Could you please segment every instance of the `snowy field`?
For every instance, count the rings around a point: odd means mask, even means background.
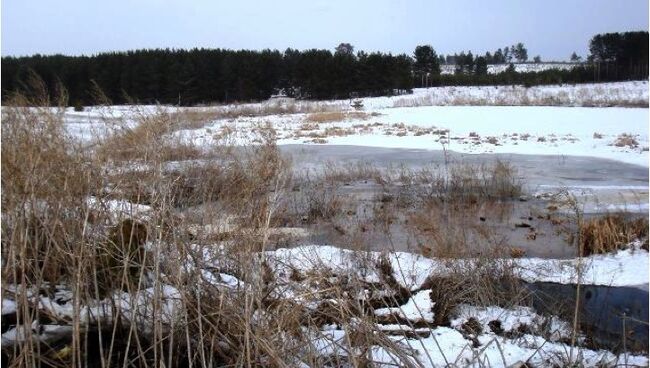
[[[225,127],[232,128],[245,138],[254,127],[269,122],[277,130],[280,144],[327,144],[438,150],[445,149],[463,153],[477,154],[490,153],[508,153],[565,156],[587,156],[611,159],[648,167],[648,108],[642,108],[527,106],[452,106],[384,107],[390,103],[381,98],[365,100],[366,114],[360,118],[354,114],[344,117],[341,121],[310,124],[308,114],[288,114],[252,117],[242,116],[232,119],[217,120],[203,128],[178,132],[182,136],[200,145],[208,142]],[[647,100],[647,83],[642,83],[636,93]],[[486,89],[466,90],[468,95],[478,95],[487,94]],[[436,96],[435,91],[416,91],[416,96]],[[620,142],[618,138],[628,136],[634,139],[630,142]],[[402,100],[395,99],[396,104]]]
[[[535,154],[561,156],[569,155],[598,157],[647,166],[648,160],[648,109],[600,108],[459,106],[434,106],[429,107],[383,109],[378,111],[381,115],[365,121],[353,120],[338,123],[320,124],[316,132],[322,132],[327,144],[439,150],[443,148],[462,153],[480,154],[485,153],[502,153]],[[279,143],[313,143],[309,140],[292,134],[300,125],[282,117],[278,117],[273,120],[283,138]],[[632,134],[638,142],[638,147],[615,147],[616,139],[622,134]],[[338,129],[351,134],[342,136],[327,136],[326,130]],[[242,119],[236,125],[254,124],[259,122]],[[218,123],[211,128],[218,129],[222,123]]]
[[[648,82],[625,82],[620,83],[568,86],[514,87],[446,87],[415,90],[412,95],[363,99],[363,115],[347,114],[338,121],[311,123],[309,113],[340,111],[350,112],[349,100],[324,102],[273,100],[264,103],[198,108],[187,108],[144,106],[133,107],[91,108],[84,112],[65,111],[69,131],[83,140],[88,140],[111,125],[112,121],[122,118],[128,122],[137,115],[145,115],[158,111],[197,111],[217,114],[217,119],[198,129],[182,130],[176,133],[186,139],[199,145],[212,142],[226,128],[234,130],[240,139],[246,140],[256,127],[268,123],[278,132],[279,144],[328,144],[439,150],[443,149],[472,154],[499,153],[537,154],[559,156],[585,156],[606,158],[648,167],[648,108],[587,107],[569,108],[564,106],[616,105],[615,101],[637,105],[648,101]],[[628,136],[633,139],[623,142],[618,138]],[[223,118],[218,118],[219,114],[228,114]],[[547,104],[561,106],[537,106]]]
[[[581,65],[580,63],[514,63],[515,70],[518,72],[539,72],[547,70],[569,70]],[[488,64],[488,74],[497,74],[503,72],[508,68],[509,64]],[[455,65],[441,65],[441,74],[445,75],[454,74],[455,72]]]

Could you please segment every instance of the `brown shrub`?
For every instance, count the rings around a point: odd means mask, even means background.
[[[579,233],[580,247],[583,249],[584,255],[606,253],[622,249],[632,241],[637,239],[642,240],[648,237],[648,222],[647,218],[641,218],[633,219],[628,215],[621,213],[616,214],[609,214],[591,219],[587,219],[580,224]]]
[[[627,147],[634,148],[638,147],[639,143],[638,142],[634,136],[630,134],[625,133],[620,135],[619,135],[614,142],[613,145],[617,147]]]
[[[76,266],[76,252],[84,253],[85,240],[83,219],[88,215],[87,196],[101,189],[100,171],[92,165],[92,159],[65,132],[62,113],[65,101],[57,108],[39,107],[49,102],[41,80],[35,80],[38,92],[32,99],[22,95],[16,95],[7,100],[2,110],[1,178],[2,186],[2,235],[3,279],[30,284],[39,283],[43,281],[58,282],[67,277],[71,268]]]
[[[520,248],[514,247],[510,249],[510,256],[513,258],[520,258],[526,255],[526,251]]]
[[[433,308],[435,325],[448,325],[457,307],[462,304],[468,304],[482,306],[496,305],[505,306],[516,305],[522,301],[526,292],[519,282],[515,275],[512,263],[489,257],[484,257],[467,262],[452,270],[451,274],[443,276],[430,276],[422,286],[422,290],[431,289],[430,298],[434,304]]]

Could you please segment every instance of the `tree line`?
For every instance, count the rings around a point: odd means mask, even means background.
[[[589,49],[591,54],[587,60],[594,65],[594,72],[598,81],[603,80],[634,79],[648,79],[649,41],[648,32],[640,32],[610,33],[596,35],[590,40]]]
[[[526,62],[529,60],[527,47],[522,43],[520,42],[513,45],[498,49],[492,53],[488,51],[483,55],[475,57],[482,57],[487,64],[503,64],[517,62],[521,63]],[[457,65],[461,61],[465,60],[468,58],[473,58],[472,52],[470,51],[466,54],[463,50],[460,54],[456,53],[452,55],[440,55],[439,60],[440,64],[451,65]],[[533,62],[541,62],[541,57],[536,56]]]
[[[528,60],[528,52],[523,42],[482,55],[474,55],[471,51],[447,56],[438,55],[430,44],[415,47],[413,55],[355,51],[353,45],[341,43],[334,51],[314,49],[301,51],[289,48],[283,52],[277,50],[173,49],[158,49],[103,53],[91,56],[37,55],[25,57],[2,57],[2,99],[12,92],[26,90],[29,76],[35,74],[41,77],[52,92],[60,85],[66,86],[71,104],[96,104],[92,91],[99,88],[111,103],[154,103],[192,105],[204,103],[263,100],[275,94],[282,94],[292,97],[314,99],[348,98],[406,93],[415,87],[446,85],[521,84],[529,85],[557,83],[574,83],[648,78],[648,31],[595,35],[590,42],[590,56],[582,66],[569,70],[549,70],[541,72],[517,73],[511,63],[504,73],[488,74],[488,64],[508,63]],[[440,75],[441,64],[454,63],[456,72],[451,75]]]
[[[377,52],[369,53],[361,51],[355,54],[350,50],[331,51],[314,49],[303,51],[288,49],[284,52],[274,50],[252,51],[248,50],[198,49],[186,50],[156,49],[106,53],[89,57],[85,56],[75,57],[59,55],[49,56],[38,55],[18,58],[2,57],[2,94],[23,89],[30,74],[35,71],[51,89],[58,83],[66,87],[71,102],[93,103],[88,92],[97,86],[115,104],[134,102],[191,105],[203,103],[263,100],[278,92],[290,96],[315,99],[346,98],[353,94],[364,96],[384,95],[405,92],[412,88],[411,59],[408,55],[394,55]]]

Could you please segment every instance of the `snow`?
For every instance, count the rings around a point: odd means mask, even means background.
[[[545,106],[615,106],[622,104],[641,106],[648,106],[648,81],[636,81],[634,82],[624,82],[593,84],[536,86],[527,88],[523,86],[458,86],[425,88],[415,89],[411,95],[387,97],[368,98],[363,100],[366,109],[374,109],[392,107],[436,106],[463,105],[483,106],[487,105],[506,106],[512,105],[517,106],[536,105]]]
[[[181,298],[181,292],[173,286],[167,285],[161,285],[160,289],[152,287],[132,294],[126,293],[121,293],[118,297],[118,308],[122,317],[127,321],[137,324],[145,334],[149,334],[153,331],[154,323],[158,322],[165,326],[173,324],[174,320],[180,318],[180,311],[182,307]],[[162,302],[158,305],[155,305],[152,300],[158,300]]]
[[[323,133],[326,128],[351,129],[354,133],[350,135],[325,137],[326,144],[436,150],[445,149],[468,154],[494,153],[537,154],[561,157],[566,156],[589,156],[648,166],[648,108],[557,107],[562,106],[609,106],[624,103],[640,106],[648,103],[648,82],[644,81],[553,86],[539,86],[528,88],[518,86],[438,87],[414,90],[413,94],[399,96],[363,98],[365,112],[379,114],[366,120],[352,119],[340,122],[319,124],[315,133]],[[174,134],[203,147],[216,141],[215,134],[226,126],[235,128],[235,144],[254,141],[255,128],[269,121],[278,133],[278,144],[313,144],[312,140],[296,135],[307,116],[306,111],[350,111],[349,100],[311,101],[270,101],[259,103],[205,107],[183,108],[168,106],[119,106],[87,108],[85,112],[75,112],[69,108],[65,113],[66,127],[71,134],[85,142],[112,129],[114,122],[123,119],[117,126],[130,126],[140,117],[160,112],[207,111],[227,115],[240,111],[240,117],[218,119],[203,128],[181,130]],[[633,134],[638,142],[638,147],[616,147],[612,145],[618,136],[625,133]],[[450,130],[447,135],[420,132],[416,135],[416,129]],[[382,124],[380,126],[362,129],[352,127],[372,123]],[[391,125],[404,123],[406,129],[396,129]],[[280,111],[285,113],[264,114],[267,108],[269,112]],[[478,138],[470,137],[470,133],[477,134]],[[492,143],[486,141],[493,136]]]
[[[74,304],[72,300],[63,301],[43,295],[38,296],[38,308],[47,315],[53,316],[59,321],[72,321],[77,317],[83,326],[88,325],[94,322],[110,323],[119,312],[123,323],[133,323],[138,325],[143,332],[152,333],[155,323],[159,323],[163,326],[169,326],[178,317],[181,306],[181,294],[179,290],[169,285],[160,285],[159,288],[151,287],[131,294],[124,292],[117,292],[108,298],[80,306],[79,314],[75,315]],[[37,320],[33,322],[32,330],[41,332],[28,334],[35,341],[47,342],[69,334],[73,327],[64,325],[39,325]],[[2,347],[10,346],[24,340],[26,335],[23,326],[17,326],[2,334]],[[3,298],[3,306],[16,303],[12,300]],[[155,299],[161,303],[155,305],[151,302]]]
[[[581,366],[587,367],[614,366],[626,360],[629,365],[648,366],[648,357],[637,355],[617,356],[609,352],[577,348],[572,350],[569,346],[561,343],[550,342],[542,338],[530,335],[525,335],[518,339],[512,340],[490,334],[479,335],[478,339],[480,346],[476,348],[458,331],[452,328],[444,327],[434,328],[430,337],[418,339],[391,337],[394,341],[406,346],[415,353],[416,362],[412,362],[415,366],[430,367],[461,366],[466,367],[504,366],[514,366],[526,362],[533,366],[566,366],[570,356],[570,351],[574,351],[572,357],[574,361],[579,359]],[[394,364],[403,360],[381,347],[375,347],[372,351],[372,358],[387,365]],[[340,333],[336,336],[340,341],[344,338]]]
[[[414,90],[412,94],[398,96],[363,98],[365,112],[380,115],[364,120],[352,119],[340,122],[319,124],[315,133],[323,133],[326,128],[353,129],[352,135],[324,137],[326,144],[360,145],[365,146],[435,150],[446,149],[469,154],[494,153],[537,154],[561,157],[566,156],[589,156],[648,166],[648,81],[633,81],[613,83],[539,86],[527,88],[519,86],[441,87]],[[234,143],[251,143],[255,136],[255,129],[269,121],[277,132],[280,144],[313,144],[312,139],[296,136],[308,113],[314,111],[351,111],[348,100],[312,101],[280,101],[273,100],[259,103],[205,107],[181,108],[166,106],[131,106],[90,108],[81,113],[66,111],[65,117],[69,131],[82,140],[88,140],[97,129],[109,129],[110,121],[120,118],[131,124],[137,117],[158,112],[207,111],[226,116],[240,115],[235,118],[228,117],[216,120],[202,128],[181,130],[173,134],[201,146],[210,145],[217,140],[215,135],[225,127],[235,128]],[[625,133],[632,134],[638,141],[638,147],[616,147],[612,145],[618,136]],[[620,104],[645,107],[641,108],[557,107],[562,106],[616,106]],[[450,130],[445,137],[422,129]],[[394,134],[400,131],[390,125],[401,123],[406,126],[401,135]],[[361,129],[352,127],[379,122],[380,126]],[[480,137],[470,137],[469,133],[476,133]]]
[[[125,200],[103,199],[95,197],[89,197],[87,201],[88,205],[91,210],[99,211],[103,213],[108,213],[113,222],[118,222],[125,219],[130,218],[145,220],[148,219],[152,209],[150,206],[139,204],[135,204]]]
[[[405,305],[399,307],[381,308],[375,310],[375,315],[380,316],[396,315],[397,316],[412,321],[420,321],[433,322],[434,314],[432,310],[433,304],[430,297],[430,290],[421,290],[411,297]]]
[[[648,265],[649,261],[648,252],[639,248],[639,242],[635,242],[626,249],[611,254],[593,255],[581,258],[566,259],[521,258],[504,260],[494,259],[495,264],[507,262],[513,266],[519,277],[528,282],[554,282],[564,284],[576,284],[581,271],[581,283],[589,285],[618,286],[634,286],[646,284],[650,278]],[[266,253],[268,258],[281,265],[288,265],[302,271],[307,271],[323,267],[341,272],[348,271],[360,271],[355,260],[364,259],[379,259],[383,254],[379,252],[364,252],[342,249],[330,246],[302,246],[294,248],[285,248]],[[470,266],[472,259],[448,260],[429,258],[416,254],[401,252],[389,253],[395,278],[402,286],[413,291],[418,289],[430,275],[444,276],[453,270],[466,268]]]
[[[520,270],[519,276],[524,280],[530,282],[552,282],[564,284],[574,284],[580,282],[589,285],[618,286],[630,286],[647,285],[650,278],[648,252],[639,248],[639,243],[624,250],[620,250],[612,254],[593,255],[579,259],[559,260],[555,259],[523,258],[517,260]]]
[[[279,144],[313,144],[346,145],[412,149],[439,150],[444,149],[468,154],[503,153],[555,156],[559,160],[567,156],[589,156],[648,166],[648,108],[533,106],[538,105],[593,106],[615,104],[614,101],[634,101],[639,105],[648,101],[648,82],[624,82],[593,85],[523,87],[444,87],[415,90],[412,95],[369,98],[364,99],[366,116],[362,118],[351,116],[339,122],[319,123],[312,128],[304,129],[308,114],[300,113],[218,119],[202,128],[177,131],[175,136],[199,146],[206,146],[216,142],[218,133],[224,129],[235,131],[229,138],[235,142],[248,143],[254,141],[256,128],[268,122],[277,131]],[[615,142],[621,134],[631,134],[639,143],[635,146],[615,147]],[[337,107],[343,111],[349,111],[348,101],[325,101],[320,103],[322,107]],[[547,102],[555,98],[564,102]]]
[[[18,342],[22,342],[30,340],[36,342],[38,341],[48,343],[68,335],[73,332],[73,327],[60,325],[41,324],[37,321],[34,321],[29,329],[24,326],[16,326],[3,333],[1,339],[1,346],[3,347],[10,346]]]
[[[377,327],[381,330],[387,332],[409,332],[424,333],[428,333],[432,330],[427,327],[412,328],[411,326],[399,324],[378,324]]]
[[[388,255],[392,268],[394,277],[401,287],[407,288],[412,291],[417,290],[426,280],[432,273],[445,273],[448,269],[442,261],[438,261],[415,254],[404,252],[393,252]]]
[[[2,304],[1,313],[2,315],[6,315],[15,313],[16,311],[17,306],[15,302],[11,300],[2,298]]]
[[[377,324],[376,328],[389,334],[386,338],[406,348],[399,357],[382,346],[371,346],[373,360],[388,364],[406,359],[425,367],[445,366],[451,363],[460,366],[508,365],[529,361],[535,366],[562,365],[569,359],[569,352],[585,366],[609,366],[627,359],[628,364],[648,365],[648,357],[638,355],[617,356],[608,351],[579,348],[572,349],[563,343],[571,334],[571,326],[557,317],[538,315],[532,308],[460,305],[456,310],[449,327],[411,328],[405,325]],[[404,252],[389,253],[352,251],[329,246],[304,246],[295,248],[264,252],[261,256],[276,273],[288,278],[288,270],[297,269],[307,274],[314,271],[332,271],[334,275],[356,274],[371,281],[380,280],[376,270],[379,259],[388,259],[393,268],[394,277],[405,287],[415,291],[403,306],[375,309],[376,316],[394,315],[413,322],[432,322],[434,318],[433,305],[429,290],[418,290],[430,274],[442,275],[456,268],[467,267],[473,260],[438,260]],[[526,281],[576,282],[576,268],[584,264],[583,282],[589,284],[622,286],[648,283],[648,254],[635,243],[626,250],[607,255],[598,255],[572,260],[515,259],[512,264]],[[132,294],[117,291],[112,298],[81,306],[79,320],[88,322],[100,319],[109,323],[118,310],[125,322],[136,323],[143,333],[151,333],[156,322],[169,327],[182,313],[183,304],[181,292],[173,286],[163,284]],[[325,325],[322,331],[308,331],[314,350],[324,357],[335,355],[344,356],[350,353],[349,338],[346,331],[335,325]],[[29,328],[43,332],[27,335],[23,326],[12,327],[2,335],[2,347],[8,347],[30,336],[35,339],[46,342],[70,333],[67,326],[35,325]],[[61,321],[72,320],[74,311],[70,292],[58,289],[53,298],[38,294],[39,309]],[[203,269],[204,280],[237,292],[246,292],[242,282],[232,275]],[[483,331],[469,339],[461,326],[472,317],[481,324]],[[517,331],[519,337],[515,339],[496,334],[488,324],[494,320],[499,320],[504,332]],[[309,308],[314,306],[313,300],[299,298],[288,292],[281,294]],[[358,321],[352,319],[346,329],[353,332]],[[3,309],[14,304],[10,299],[3,299]],[[528,326],[526,330],[517,330],[522,325]]]
[[[516,72],[538,72],[548,70],[570,70],[583,64],[577,63],[542,62],[540,63],[513,63]],[[509,67],[510,63],[505,63],[503,64],[488,64],[488,74],[496,74],[504,72]],[[455,65],[451,64],[444,64],[440,66],[442,75],[449,75],[455,73]]]
[[[545,317],[537,314],[532,308],[526,307],[515,307],[511,309],[507,309],[495,306],[480,307],[468,305],[461,305],[456,311],[457,316],[450,323],[451,327],[461,330],[463,325],[472,317],[479,322],[484,332],[498,333],[489,326],[490,321],[499,321],[502,329],[504,333],[515,331],[522,326],[525,326],[532,330],[548,334],[549,341],[557,341],[563,338],[570,338],[572,330],[571,325],[554,316],[550,317]]]
[[[622,204],[609,204],[598,206],[594,208],[585,209],[585,213],[591,213],[614,212],[621,212],[619,211],[634,213],[647,213],[650,211],[650,207],[648,203],[631,203],[629,204],[626,203]]]
[[[445,87],[414,90],[412,95],[363,99],[366,112],[375,114],[365,120],[353,118],[339,122],[317,124],[317,133],[329,128],[349,129],[353,134],[325,137],[326,144],[337,144],[431,150],[445,149],[470,154],[501,153],[599,157],[648,167],[648,108],[523,106],[509,105],[614,105],[622,101],[640,105],[648,100],[648,82],[626,82],[593,85],[524,87]],[[464,366],[509,365],[530,360],[535,365],[563,364],[570,347],[557,341],[566,337],[571,327],[555,317],[542,317],[529,308],[519,307],[507,309],[494,306],[482,307],[463,305],[449,327],[409,330],[432,333],[429,337],[418,339],[390,335],[391,340],[411,348],[422,366],[444,366],[449,363]],[[395,315],[407,320],[431,322],[434,317],[430,291],[420,289],[429,277],[447,275],[458,269],[469,269],[476,260],[442,260],[404,252],[367,252],[347,250],[325,245],[311,245],[266,252],[261,255],[281,281],[296,270],[304,274],[326,270],[335,275],[352,275],[369,284],[380,282],[386,276],[376,264],[387,259],[397,285],[414,293],[403,306],[375,309],[377,316]],[[493,261],[510,265],[523,281],[614,286],[636,286],[649,284],[648,253],[636,243],[614,253],[566,260],[531,258]],[[159,285],[132,294],[117,292],[109,298],[81,306],[80,321],[110,320],[118,310],[126,321],[137,323],[145,333],[157,322],[172,324],[182,308],[181,291],[170,285]],[[307,118],[307,113],[280,114],[219,119],[202,128],[178,131],[174,134],[201,146],[215,142],[215,133],[227,126],[236,127],[236,139],[250,142],[260,124],[269,121],[281,137],[278,144],[312,144],[307,138],[294,135]],[[85,142],[109,131],[113,122],[123,118],[129,125],[139,116],[161,111],[176,112],[181,108],[152,106],[126,107],[94,107],[80,113],[68,109],[65,114],[68,131]],[[234,276],[219,271],[219,248],[202,250],[205,263],[214,266],[187,264],[187,268],[200,268],[203,282],[231,292],[245,291],[246,285]],[[150,207],[117,200],[102,200],[91,196],[88,201],[90,208],[106,210],[117,220],[127,217],[146,219],[152,211]],[[70,293],[60,289],[53,297],[28,293],[41,310],[63,321],[74,318]],[[331,326],[312,340],[322,355],[344,354],[339,345],[345,345],[346,333]],[[505,331],[512,331],[523,325],[549,329],[546,337],[527,335],[513,341],[496,335],[487,324],[494,319],[500,320]],[[296,104],[295,111],[349,110],[349,100],[335,101],[273,101],[274,104]],[[574,358],[580,357],[585,366],[595,366],[604,361],[611,363],[621,358],[608,352],[576,349]],[[273,295],[293,299],[309,308],[316,306],[318,301],[298,294],[288,282],[275,290]],[[481,346],[477,348],[459,331],[469,318],[477,319],[485,332],[476,337]],[[23,326],[8,329],[2,336],[3,347],[29,337]],[[44,332],[33,335],[46,341],[68,331],[62,326],[27,326]],[[229,111],[248,108],[261,113],[270,102],[194,109]],[[614,147],[613,142],[623,133],[632,134],[638,142],[638,147]],[[384,348],[376,346],[372,348],[374,360],[388,363],[397,359]],[[647,186],[590,188],[582,186],[570,190],[647,190]],[[16,312],[16,304],[12,299],[2,298],[2,315]],[[628,356],[628,364],[648,365],[647,356]],[[406,325],[379,325],[383,331],[403,331]],[[647,212],[648,203],[633,204],[632,211]],[[617,210],[623,204],[607,203],[604,209]],[[152,303],[156,298],[161,301],[154,310]]]
[[[649,146],[648,135],[648,108],[581,108],[522,106],[430,106],[428,107],[400,108],[380,110],[382,115],[365,122],[357,120],[320,125],[320,132],[333,126],[351,130],[355,125],[378,122],[384,125],[368,133],[326,137],[327,144],[414,149],[440,150],[445,149],[457,152],[472,154],[494,153],[531,154],[561,157],[566,156],[588,156],[615,160],[648,167],[648,151],[643,150]],[[625,133],[634,134],[639,143],[638,147],[613,147],[616,137]],[[417,128],[449,131],[445,136],[433,134],[414,135]],[[402,130],[406,135],[390,134],[392,125],[401,123],[410,128]],[[304,138],[289,137],[279,140],[280,144],[304,143]],[[495,137],[495,143],[488,142],[487,137]],[[594,133],[602,134],[603,138],[594,138]],[[478,139],[471,137],[470,133],[478,135]]]
[[[564,284],[574,284],[580,281],[583,285],[632,286],[647,285],[649,277],[648,264],[648,252],[640,248],[638,242],[613,254],[593,255],[579,259],[558,260],[554,259],[524,258],[509,260],[518,276],[528,282],[552,282]],[[276,273],[288,275],[291,268],[307,273],[316,270],[331,270],[337,274],[354,273],[368,282],[374,282],[380,279],[373,267],[381,257],[386,257],[385,253],[352,251],[329,246],[304,246],[265,252],[266,260]],[[473,260],[443,260],[428,258],[415,254],[396,252],[388,255],[390,263],[400,265],[393,268],[394,277],[401,285],[415,292],[405,305],[398,307],[377,309],[377,315],[395,314],[406,319],[432,321],[434,316],[428,290],[418,290],[430,275],[444,276],[454,270],[468,267]],[[162,300],[157,318],[165,324],[170,324],[180,305],[180,291],[169,285],[161,285],[161,289],[149,288],[132,295],[121,292],[113,296],[125,320],[140,323],[145,329],[152,324],[153,310],[150,302],[157,294]],[[485,310],[472,309],[461,310],[460,318],[473,314],[483,319],[506,315],[504,329],[513,328],[516,323],[528,323],[536,318],[532,312],[521,309],[514,312],[491,307]],[[62,320],[72,320],[74,312],[69,295],[62,291],[52,297],[37,295],[39,308]],[[99,319],[110,319],[114,305],[110,298],[89,305],[81,306],[80,321],[93,321]],[[213,274],[205,271],[205,280],[232,289],[241,289],[243,284],[235,277],[222,273]],[[3,297],[3,315],[15,310],[15,301]],[[3,340],[9,339],[3,335]]]

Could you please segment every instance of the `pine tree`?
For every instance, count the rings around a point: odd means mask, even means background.
[[[514,55],[515,59],[519,62],[524,62],[528,60],[528,53],[523,43],[519,42],[511,48],[511,51]]]
[[[415,48],[414,55],[415,61],[413,66],[416,75],[416,79],[419,78],[419,85],[422,87],[429,86],[429,78],[440,74],[440,69],[439,60],[434,49],[429,45],[420,45]]]
[[[475,61],[475,74],[478,75],[487,75],[488,73],[488,63],[486,58],[484,57],[477,57]]]
[[[575,53],[577,52],[573,52],[570,57],[570,61],[575,62],[580,62],[582,58]]]

